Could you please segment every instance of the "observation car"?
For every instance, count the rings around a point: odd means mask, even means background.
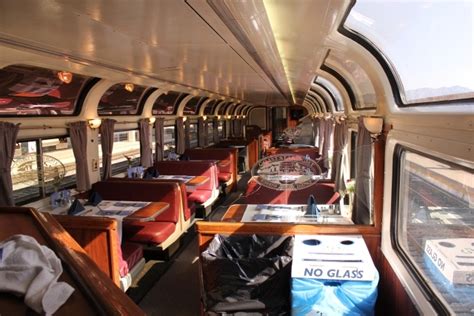
[[[220,309],[209,303],[210,274],[203,256],[218,236],[228,236],[362,236],[379,277],[376,300],[369,314],[392,315],[474,314],[474,145],[474,0],[433,1],[309,0],[138,0],[132,1],[0,0],[0,245],[16,234],[33,236],[40,244],[49,246],[62,262],[64,273],[60,278],[76,290],[57,310],[57,314],[73,313],[176,315],[235,314],[239,309]],[[243,221],[250,205],[284,206],[300,205],[304,219],[280,214]],[[43,312],[33,307],[0,285],[0,314]],[[316,216],[305,209],[311,199],[319,208]],[[291,298],[277,313],[291,314]],[[264,315],[274,313],[264,306],[250,311]]]

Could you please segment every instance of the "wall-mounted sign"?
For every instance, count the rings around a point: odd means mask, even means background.
[[[317,162],[305,156],[289,154],[279,154],[266,157],[257,162],[252,169],[252,175],[259,184],[266,187],[278,190],[300,190],[315,184],[322,176],[322,172]]]

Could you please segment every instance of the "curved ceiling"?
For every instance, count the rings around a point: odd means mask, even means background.
[[[130,74],[131,78],[139,76],[199,89],[257,105],[281,105],[302,104],[312,79],[327,53],[325,42],[328,34],[335,31],[349,5],[350,0],[218,0],[159,0],[137,0],[131,1],[109,0],[100,1],[92,0],[73,1],[67,0],[17,0],[0,2],[0,42],[6,45],[19,47],[67,58],[71,61]]]

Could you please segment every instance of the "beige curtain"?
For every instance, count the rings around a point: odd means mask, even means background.
[[[149,119],[145,118],[139,120],[140,147],[140,157],[141,165],[145,168],[151,167],[153,163],[152,158],[151,134],[151,126],[149,123]]]
[[[154,125],[155,129],[155,161],[162,161],[164,157],[164,118],[157,118]]]
[[[103,119],[99,129],[100,133],[102,154],[102,164],[103,168],[102,175],[102,180],[105,180],[111,177],[111,167],[113,146],[114,142],[113,140],[114,132],[114,128],[116,121],[112,119]]]
[[[13,188],[11,174],[11,165],[13,160],[15,149],[16,141],[19,130],[20,124],[16,124],[5,122],[0,122],[0,206],[14,206],[13,192]]]
[[[312,124],[313,140],[314,138],[313,144],[316,146],[318,146],[318,143],[316,142],[318,138],[319,124],[319,118],[313,118],[312,120]]]
[[[329,119],[325,121],[324,136],[324,140],[322,154],[322,159],[324,167],[328,168],[328,170],[330,166],[329,163],[329,151],[331,148],[331,144],[333,129],[333,119]]]
[[[335,183],[335,192],[338,192],[342,195],[344,195],[346,190],[344,169],[346,169],[345,161],[347,160],[345,156],[346,154],[346,149],[348,141],[348,130],[346,122],[342,121],[341,123],[336,123],[334,134],[334,145],[332,169],[331,178]]]
[[[79,192],[83,192],[90,189],[91,185],[90,182],[88,166],[87,159],[87,132],[88,126],[87,122],[83,121],[77,121],[69,124],[69,128],[70,132],[71,142],[76,163],[76,187]]]
[[[356,164],[355,201],[353,213],[353,220],[355,224],[370,224],[371,220],[371,216],[370,214],[372,202],[371,172],[372,158],[372,147],[370,134],[363,124],[363,118],[359,117],[358,130],[356,149]]]
[[[184,125],[184,121],[183,117],[178,117],[176,121],[177,136],[176,143],[177,143],[176,148],[176,153],[180,155],[184,153],[185,149],[185,136]]]
[[[326,122],[324,119],[319,119],[318,134],[319,135],[318,144],[319,153],[322,157],[324,142],[325,138],[325,134]]]

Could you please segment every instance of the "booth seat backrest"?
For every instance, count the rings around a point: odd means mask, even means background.
[[[181,205],[184,219],[185,220],[189,219],[194,211],[192,209],[191,205],[188,203],[186,187],[184,182],[178,180],[168,179],[161,179],[157,180],[153,179],[149,179],[121,178],[111,177],[106,181],[120,181],[125,182],[123,181],[136,182],[143,182],[145,183],[150,182],[155,183],[159,182],[164,183],[174,183],[178,184],[179,190],[181,194],[181,198],[179,204]]]
[[[187,161],[163,161],[155,162],[154,166],[161,175],[182,175],[201,176],[205,176],[209,178],[207,182],[201,185],[196,187],[196,190],[214,190],[218,189],[218,171],[216,163],[212,161],[208,160],[189,160]]]
[[[184,154],[192,160],[218,160],[222,162],[231,162],[225,166],[218,166],[220,172],[225,172],[233,174],[233,179],[236,179],[237,175],[237,165],[238,153],[237,149],[233,148],[207,148],[203,149],[187,149]]]
[[[139,201],[157,201],[166,202],[170,204],[169,208],[155,218],[155,221],[162,222],[169,222],[178,223],[181,207],[186,199],[183,200],[179,182],[167,182],[167,183],[151,180],[129,180],[125,179],[121,181],[116,179],[114,180],[100,181],[92,185],[92,191],[98,192],[103,199],[110,200]]]
[[[317,183],[301,190],[291,191],[290,190],[282,191],[277,190],[261,186],[254,179],[250,179],[245,195],[242,198],[242,203],[251,204],[306,204],[309,196],[312,194],[315,198],[317,204],[334,204],[340,201],[340,194],[334,191],[334,183]]]

